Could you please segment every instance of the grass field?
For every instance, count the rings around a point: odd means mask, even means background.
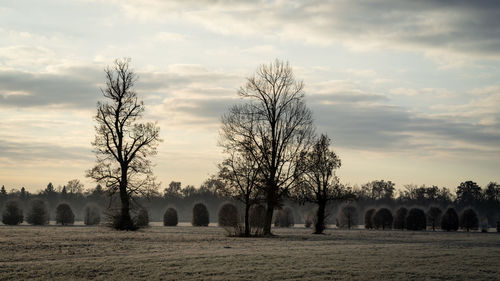
[[[85,279],[104,280],[127,280],[131,279],[150,280],[204,280],[208,279],[225,280],[335,280],[339,279],[354,280],[500,280],[500,235],[496,233],[463,233],[351,230],[328,230],[326,235],[311,235],[311,230],[302,228],[275,229],[276,238],[227,238],[224,230],[216,227],[193,227],[189,226],[167,227],[156,225],[137,232],[117,232],[104,227],[92,227],[74,226],[70,227],[50,226],[40,227],[23,225],[19,226],[0,226],[0,280],[81,280]]]

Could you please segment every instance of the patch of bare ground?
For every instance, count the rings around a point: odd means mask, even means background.
[[[0,280],[182,280],[337,280],[500,280],[500,236],[496,233],[467,233],[348,230],[328,230],[326,235],[312,235],[310,229],[297,228],[287,229],[274,229],[275,238],[243,238],[227,237],[224,230],[216,227],[193,227],[189,226],[171,227],[155,226],[135,232],[121,232],[102,227],[23,226],[0,226]]]

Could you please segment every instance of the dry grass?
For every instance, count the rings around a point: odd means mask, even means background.
[[[87,227],[77,226],[69,227],[49,226],[41,227],[23,226],[0,226],[0,280],[81,280],[85,279],[104,280],[184,280],[188,279],[203,280],[209,279],[224,280],[335,280],[339,279],[384,280],[500,280],[500,236],[496,233],[447,233],[351,230],[329,230],[326,235],[312,235],[310,230],[300,228],[290,229],[275,229],[276,238],[226,238],[224,230],[216,227],[193,227],[189,226],[173,227],[154,226],[137,232],[117,232],[104,227]]]

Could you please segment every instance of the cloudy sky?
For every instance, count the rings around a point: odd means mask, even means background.
[[[313,111],[318,132],[326,132],[333,140],[333,147],[344,163],[338,174],[345,183],[360,184],[377,179],[393,180],[400,187],[410,183],[445,186],[453,189],[462,181],[471,179],[482,185],[500,179],[500,1],[405,1],[395,0],[373,1],[303,1],[129,0],[115,1],[83,0],[7,1],[0,3],[0,181],[7,189],[25,187],[32,192],[44,188],[49,181],[61,185],[74,178],[84,181],[87,188],[96,185],[84,178],[85,171],[93,166],[94,158],[90,144],[94,135],[92,119],[104,80],[103,69],[116,58],[131,57],[134,70],[140,75],[135,88],[146,103],[146,120],[158,120],[163,140],[156,160],[155,173],[164,186],[173,180],[197,186],[215,170],[222,156],[217,143],[220,117],[237,98],[236,91],[259,66],[276,58],[289,61],[297,78],[304,81],[308,104]]]

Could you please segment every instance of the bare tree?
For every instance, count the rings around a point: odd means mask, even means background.
[[[258,188],[259,170],[257,162],[254,160],[247,154],[240,154],[233,151],[226,151],[230,156],[219,165],[219,177],[224,183],[218,191],[221,195],[230,197],[241,202],[245,205],[244,224],[244,235],[248,237],[251,233],[249,221],[249,214],[251,206],[259,202],[261,193]]]
[[[295,80],[290,64],[277,60],[269,65],[261,65],[254,76],[247,79],[247,83],[237,92],[246,102],[232,107],[229,112],[222,117],[221,144],[226,151],[244,151],[257,165],[262,177],[263,183],[261,187],[266,198],[267,206],[265,224],[263,231],[265,235],[271,235],[271,226],[274,208],[280,205],[283,197],[296,182],[296,165],[298,158],[309,146],[314,131],[311,112],[306,106],[304,100],[304,83]]]
[[[107,101],[97,103],[97,113],[95,117],[97,124],[95,128],[96,132],[95,139],[92,143],[97,160],[95,166],[87,172],[87,176],[108,188],[110,196],[118,192],[121,204],[121,208],[118,220],[113,224],[115,228],[126,230],[137,229],[130,216],[131,198],[133,194],[146,194],[157,188],[153,174],[149,157],[156,154],[158,145],[161,140],[159,136],[159,128],[156,123],[142,123],[138,122],[143,115],[145,108],[143,102],[138,100],[138,96],[133,87],[138,77],[129,67],[129,59],[115,60],[114,67],[105,69],[106,79],[106,88],[100,90]]]
[[[338,178],[335,174],[335,170],[341,167],[341,160],[334,152],[329,149],[330,141],[327,135],[322,134],[318,140],[314,144],[311,150],[307,152],[303,152],[300,158],[298,168],[301,173],[300,177],[300,184],[296,185],[293,193],[295,198],[302,202],[311,202],[318,205],[315,224],[315,234],[321,234],[325,228],[326,216],[326,207],[329,202],[335,200],[341,200],[347,197],[346,188],[340,184]]]

